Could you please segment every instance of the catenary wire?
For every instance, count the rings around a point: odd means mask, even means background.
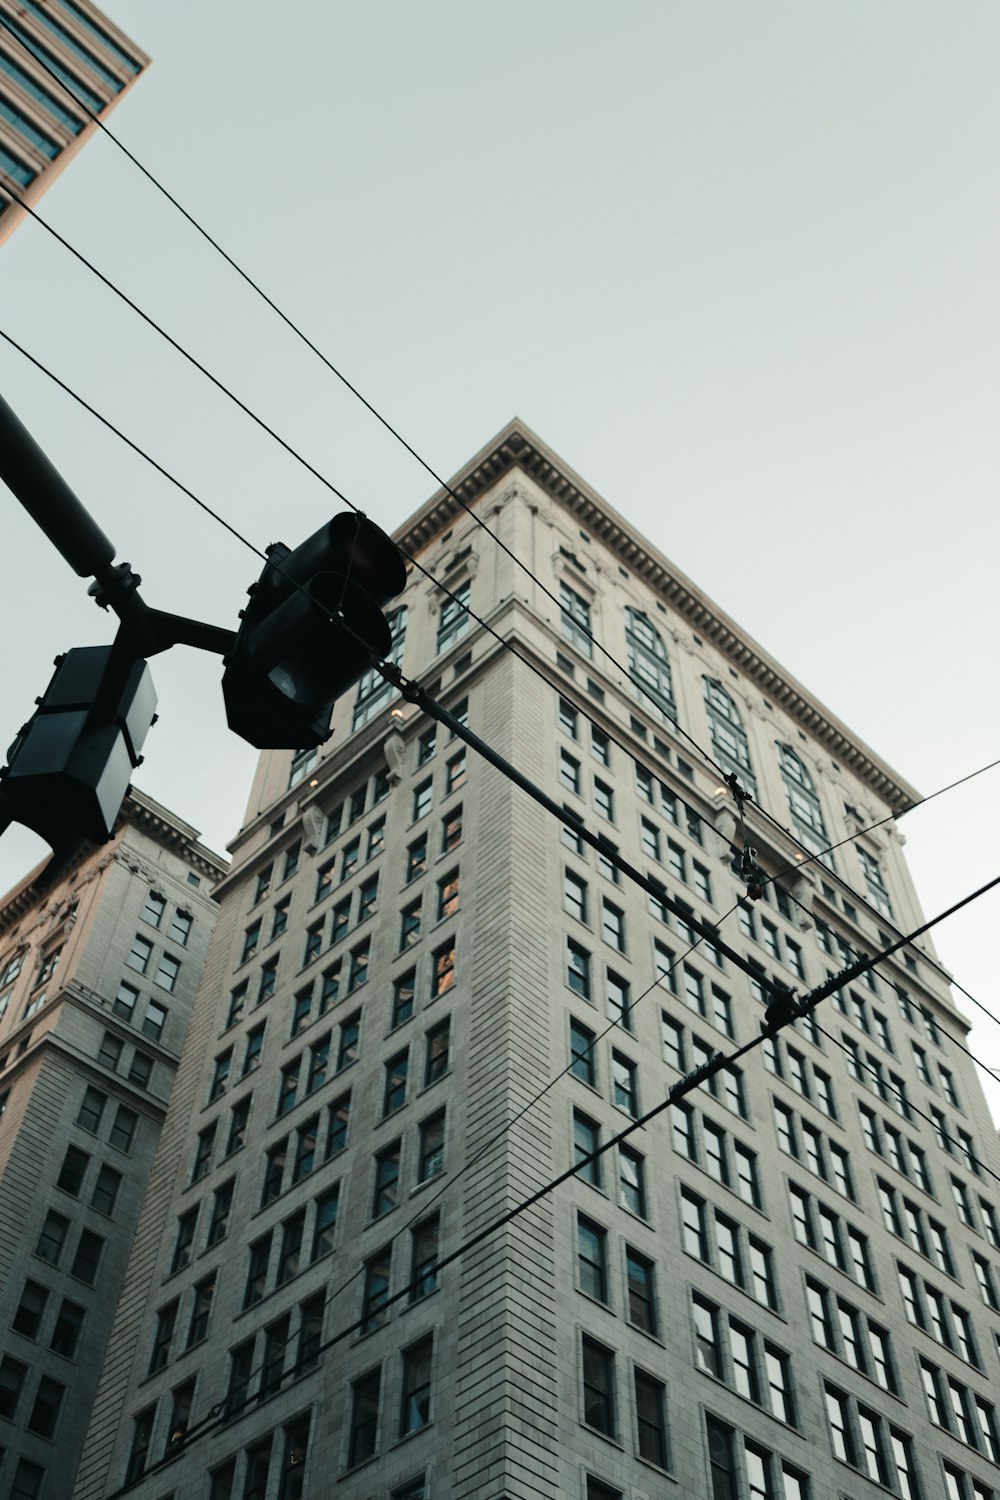
[[[263,289],[124,145],[104,123],[45,63],[43,59],[37,59],[46,70],[130,160],[286,325],[422,467],[529,578],[561,610],[561,601],[452,487],[419,453],[291,318],[265,293]],[[641,693],[655,704],[657,699],[633,673],[625,668],[587,627],[583,632],[611,664],[625,675]],[[725,771],[681,725],[675,724],[678,733],[685,739],[722,775]],[[45,227],[57,233],[13,191],[12,196]],[[0,14],[0,25],[14,36],[13,31]],[[72,247],[57,234],[63,244],[76,254]],[[90,266],[97,276],[102,274]]]
[[[361,515],[366,513],[345,495],[290,444],[175,339],[170,334],[67,240],[18,194],[6,184],[0,184],[0,189],[20,205],[65,248],[83,264],[201,373],[283,448],[344,503]],[[481,619],[469,606],[411,555],[399,548],[408,561],[430,580],[481,626],[485,628],[520,660],[527,662],[527,658]],[[759,804],[751,800],[751,805],[758,807],[763,817],[787,836],[809,856],[800,863],[807,863],[816,856],[796,835]],[[641,692],[655,703],[655,699],[642,683],[622,666],[587,629],[584,633],[598,648],[633,684]],[[1000,1025],[1000,1019],[994,1015],[928,955],[922,954],[926,962]],[[673,728],[696,749],[706,764],[724,776],[724,770],[708,753],[675,719]],[[839,875],[834,875],[871,914],[880,915],[867,899]],[[458,503],[507,551],[511,551],[452,490],[446,486]],[[536,584],[561,609],[561,603],[514,554],[510,553]],[[538,676],[558,691],[558,686],[535,666],[528,663]],[[585,711],[585,716],[593,725],[594,721]],[[879,822],[891,821],[889,817]],[[919,804],[914,803],[906,811]]]
[[[0,329],[0,335],[37,368],[51,379],[67,394],[110,430],[153,467],[229,531],[258,557],[266,556],[254,544],[195,494],[110,421],[43,363],[30,353],[7,333]],[[404,551],[404,555],[427,577],[447,594],[449,598],[460,605],[474,620],[517,658],[523,662],[548,686],[556,692],[562,692],[562,684],[552,679],[533,662],[514,647],[513,643],[506,638],[499,635],[497,631],[477,614],[444,584]],[[920,799],[920,803],[914,803],[908,811],[981,774],[995,766],[998,762],[993,762]],[[808,857],[788,867],[777,875],[768,877],[769,881],[774,881],[802,869],[805,864],[820,859],[822,855],[808,851]],[[892,814],[866,827],[842,840],[831,848],[838,848],[852,841],[871,829],[891,820]],[[633,750],[611,732],[608,737],[630,758],[634,759],[639,766],[643,762],[635,756]],[[1000,1019],[959,984],[951,980],[974,1004],[979,1006],[989,1017],[1000,1024]],[[973,1057],[972,1053],[948,1033],[944,1032],[958,1048]],[[789,892],[789,896],[805,911],[810,910]],[[658,780],[658,776],[649,767],[643,766],[648,774]],[[335,491],[345,504],[352,505],[339,491]],[[900,988],[890,979],[885,980],[896,991]],[[584,717],[589,717],[584,709]],[[823,853],[832,851],[824,849]],[[588,721],[594,724],[594,719]],[[855,892],[859,899],[863,899]]]
[[[730,1053],[715,1052],[707,1062],[690,1072],[670,1088],[663,1100],[576,1162],[490,1222],[433,1265],[436,1274],[470,1252],[579,1173],[580,1169],[595,1161],[671,1107],[679,1099],[725,1069],[732,1070],[741,1059],[800,1016],[810,1013],[839,986],[856,978],[869,968],[999,885],[999,875],[927,921],[871,959],[859,959],[774,1015],[768,1012],[759,1034]],[[202,1422],[185,1434],[183,1448],[209,1433],[228,1419],[224,1403],[219,1403]],[[366,1321],[363,1317],[319,1344],[310,1357],[318,1362],[319,1356],[361,1329]],[[393,1305],[421,1284],[417,1277],[379,1304],[379,1312]],[[145,1471],[143,1480],[174,1459],[176,1454]],[[112,1493],[108,1500],[116,1500],[133,1486],[129,1483]]]

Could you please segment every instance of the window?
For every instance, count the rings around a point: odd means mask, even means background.
[[[12,1321],[12,1326],[16,1332],[29,1339],[35,1339],[45,1310],[49,1294],[48,1290],[42,1286],[29,1280],[25,1284],[21,1299]]]
[[[91,1206],[98,1212],[108,1217],[113,1215],[119,1191],[124,1180],[122,1174],[108,1165],[102,1165],[99,1172],[91,1197]]]
[[[573,1110],[573,1134],[574,1158],[578,1165],[577,1174],[584,1180],[596,1186],[600,1186],[601,1174],[601,1159],[599,1155],[587,1161],[600,1146],[600,1125],[579,1111]]]
[[[352,720],[352,730],[369,721],[389,700],[396,690],[391,683],[372,667],[359,680]],[[401,605],[388,612],[385,617],[390,633],[390,645],[385,659],[397,665],[401,663],[404,649],[407,614],[407,606]]]
[[[206,1337],[209,1317],[215,1290],[215,1275],[213,1274],[197,1284],[194,1290],[186,1348],[190,1348]]]
[[[584,999],[590,1002],[591,994],[590,956],[588,952],[570,939],[567,939],[566,949],[567,953],[567,985]]]
[[[425,832],[419,838],[409,845],[407,853],[406,872],[406,882],[409,883],[426,873],[427,867],[427,857],[428,837]]]
[[[328,1108],[329,1130],[326,1155],[328,1159],[346,1148],[347,1144],[351,1094],[347,1092],[334,1101]]]
[[[170,1348],[175,1328],[179,1302],[175,1299],[158,1311],[152,1349],[147,1373],[150,1375],[165,1367],[169,1360]]]
[[[155,1420],[156,1408],[155,1404],[142,1412],[133,1419],[132,1439],[125,1477],[126,1484],[134,1483],[144,1474]]]
[[[394,1207],[398,1201],[398,1184],[400,1168],[401,1144],[398,1140],[375,1156],[375,1174],[372,1205],[372,1218],[377,1218]]]
[[[577,1216],[577,1264],[579,1287],[588,1295],[605,1304],[609,1303],[607,1255],[607,1231],[582,1215]]]
[[[43,1260],[54,1266],[58,1265],[70,1225],[70,1220],[50,1209],[46,1216],[36,1248],[36,1254]]]
[[[132,1145],[139,1122],[139,1116],[123,1104],[119,1104],[114,1117],[114,1124],[108,1137],[108,1146],[114,1146],[115,1151],[132,1152]]]
[[[291,1183],[295,1184],[311,1173],[315,1166],[317,1142],[319,1126],[319,1115],[314,1115],[300,1126],[296,1132],[296,1143]]]
[[[280,1389],[284,1372],[285,1356],[289,1340],[290,1315],[286,1314],[265,1327],[259,1394],[262,1398]]]
[[[586,600],[564,582],[560,582],[561,627],[563,636],[571,642],[579,652],[589,660],[592,656],[592,645],[590,607]]]
[[[268,1233],[250,1245],[247,1277],[242,1308],[247,1309],[263,1299],[269,1263],[272,1239],[272,1232]]]
[[[96,1133],[100,1126],[105,1106],[107,1102],[107,1096],[93,1087],[87,1087],[76,1120],[77,1125],[91,1133]]]
[[[589,1426],[611,1438],[616,1437],[616,1422],[614,1388],[614,1357],[611,1351],[587,1336],[582,1335],[583,1421]]]
[[[295,1373],[305,1373],[318,1365],[319,1350],[322,1339],[322,1328],[325,1303],[325,1294],[320,1292],[299,1305],[299,1319],[298,1342],[295,1363]]]
[[[597,1038],[594,1032],[575,1019],[570,1020],[571,1060],[570,1070],[575,1077],[592,1086],[596,1086],[596,1069],[593,1048]]]
[[[856,848],[865,881],[869,902],[885,916],[892,920],[893,912],[883,873],[879,861],[859,844]]]
[[[70,1146],[67,1150],[55,1186],[75,1197],[79,1196],[87,1166],[90,1160],[89,1155],[76,1147]]]
[[[436,749],[437,725],[433,723],[418,736],[416,764],[418,768],[424,765],[434,756]]]
[[[331,1032],[327,1033],[311,1045],[308,1054],[309,1064],[304,1094],[308,1095],[314,1092],[325,1084],[328,1070],[331,1041]]]
[[[433,1292],[437,1286],[437,1269],[439,1230],[439,1217],[435,1214],[411,1230],[411,1267],[410,1274],[411,1288],[409,1300],[412,1304]]]
[[[245,930],[240,962],[247,962],[257,951],[259,944],[262,922],[259,918]]]
[[[225,1092],[231,1067],[234,1049],[230,1047],[216,1057],[208,1098],[209,1103],[213,1102]]]
[[[639,1115],[637,1065],[617,1051],[612,1051],[612,1091],[614,1104],[635,1119]]]
[[[139,998],[139,991],[123,981],[119,983],[115,999],[112,1006],[113,1014],[131,1023],[133,1017],[135,1006]]]
[[[417,1181],[424,1182],[441,1173],[444,1168],[445,1112],[441,1110],[422,1122],[419,1127],[419,1149]]]
[[[330,1252],[333,1247],[339,1204],[339,1183],[316,1199],[316,1214],[313,1233],[312,1256],[313,1261]]]
[[[391,1020],[391,1025],[394,1029],[410,1019],[414,1012],[415,980],[415,971],[411,969],[394,980]]]
[[[575,707],[564,698],[560,696],[558,700],[558,725],[575,740],[578,738],[578,712]]]
[[[142,918],[155,928],[159,928],[166,908],[166,898],[161,894],[151,890],[147,895],[142,914]]]
[[[412,812],[412,821],[416,821],[425,816],[431,810],[433,799],[433,781],[429,778],[414,790]]]
[[[466,759],[464,750],[447,761],[445,795],[450,795],[464,784],[466,777]]]
[[[559,757],[559,781],[567,789],[580,796],[581,789],[580,763],[564,749],[560,748]]]
[[[835,869],[833,853],[828,852],[829,839],[825,826],[818,795],[807,767],[794,750],[786,744],[777,743],[778,756],[793,823],[793,830],[800,841],[830,869]]]
[[[127,1076],[129,1081],[142,1088],[149,1088],[154,1066],[154,1060],[137,1049],[133,1054]]]
[[[584,924],[587,920],[587,884],[567,868],[564,870],[563,899],[564,909],[572,916]]]
[[[623,1206],[642,1218],[647,1218],[647,1207],[645,1181],[645,1164],[642,1156],[624,1144],[619,1144],[619,1200]]]
[[[751,796],[756,797],[757,791],[749,751],[748,740],[739,710],[734,700],[718,680],[704,675],[702,680],[705,703],[714,754],[725,771],[736,774]]]
[[[460,804],[442,818],[441,853],[447,853],[454,849],[461,842],[462,834],[462,805]]]
[[[64,1298],[60,1308],[49,1344],[50,1349],[55,1353],[69,1359],[74,1358],[82,1329],[85,1315],[84,1308]]]
[[[229,1352],[229,1376],[225,1404],[226,1415],[239,1414],[247,1404],[254,1367],[254,1348],[255,1338],[251,1338]],[[261,1477],[260,1444],[248,1453],[246,1496],[251,1483],[259,1484]],[[270,1444],[269,1438],[264,1452],[263,1481],[266,1485],[267,1466]],[[259,1489],[255,1492],[259,1498],[262,1493]],[[228,1491],[224,1500],[230,1500]]]
[[[451,989],[455,981],[455,944],[453,940],[434,951],[433,959],[432,980],[432,998],[437,998]]]
[[[214,1192],[206,1246],[210,1247],[226,1236],[235,1186],[235,1178],[232,1178]]]
[[[121,1059],[124,1048],[121,1040],[109,1032],[105,1032],[102,1040],[97,1059],[99,1063],[113,1071],[116,1071]]]
[[[177,909],[172,918],[168,932],[168,937],[182,946],[186,946],[193,926],[193,918],[190,913]]]
[[[446,1018],[428,1031],[425,1038],[425,1054],[424,1087],[428,1087],[447,1074],[450,1064],[450,1018]]]
[[[655,1270],[654,1263],[632,1247],[626,1245],[627,1299],[627,1315],[629,1323],[645,1332],[656,1336],[658,1329],[655,1294]]]
[[[614,796],[613,789],[595,777],[594,782],[594,805],[598,814],[610,822],[614,822]]]
[[[89,1285],[94,1284],[105,1242],[103,1238],[84,1228],[81,1232],[70,1270],[70,1274]]]
[[[421,935],[421,899],[419,898],[402,910],[401,915],[399,952],[401,952],[417,943]]]
[[[171,1263],[171,1274],[175,1274],[189,1265],[193,1257],[193,1243],[195,1236],[198,1213],[197,1205],[178,1218],[174,1251]]]
[[[440,611],[437,638],[437,652],[442,652],[460,638],[468,627],[470,617],[469,608],[471,582],[467,580],[459,586],[452,589],[451,596],[442,602]]]
[[[348,1467],[353,1467],[373,1456],[376,1451],[381,1378],[381,1368],[352,1383],[351,1422],[348,1449]]]
[[[433,1345],[432,1338],[428,1337],[403,1352],[402,1393],[399,1432],[400,1438],[427,1425],[430,1420],[430,1403],[432,1352]]]
[[[383,1118],[403,1107],[406,1101],[409,1056],[407,1048],[388,1060],[384,1065],[384,1077],[382,1114]]]
[[[602,897],[602,935],[604,942],[611,946],[621,953],[625,953],[625,920],[623,911],[618,908],[606,899]]]
[[[282,1222],[282,1235],[280,1247],[276,1280],[276,1286],[280,1286],[297,1274],[300,1267],[305,1218],[305,1210],[300,1210]]]

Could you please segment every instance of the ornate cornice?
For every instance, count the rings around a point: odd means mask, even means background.
[[[820,702],[564,462],[518,419],[514,419],[453,478],[448,489],[441,488],[395,534],[395,538],[409,553],[422,549],[470,506],[512,470],[519,469],[613,551],[628,568],[706,638],[774,703],[785,711],[899,815],[920,800],[920,794]]]

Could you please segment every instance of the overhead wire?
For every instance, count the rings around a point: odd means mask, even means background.
[[[303,330],[262,288],[159,180],[125,145],[90,106],[51,68],[44,58],[32,50],[32,55],[38,63],[110,139],[159,192],[179,211],[186,220],[306,346],[324,365],[366,408],[421,466],[532,580],[539,589],[562,611],[562,602],[464,500],[456,491],[422,456],[397,429],[306,334]],[[234,400],[278,442],[305,463],[283,440],[178,344],[122,293],[11,189],[0,185],[68,249],[123,298],[177,349]],[[624,667],[588,628],[579,627],[607,660],[627,677],[639,691],[659,708],[656,697],[645,687],[640,678]],[[725,777],[725,769],[675,720],[674,729],[696,749],[704,761]],[[976,1005],[981,1003],[933,959],[924,953],[925,960],[944,978]],[[765,818],[808,852],[808,847],[790,830],[758,803],[754,802]],[[313,473],[347,504],[359,509],[308,464]],[[848,889],[873,914],[878,914],[865,897],[848,884]],[[0,25],[23,46],[14,29],[0,13]],[[868,826],[873,828],[892,820],[894,814]],[[923,798],[904,810],[900,817],[928,799]],[[982,1007],[993,1020],[1000,1024],[1000,1019]]]
[[[11,187],[5,183],[0,183],[0,189],[15,201],[108,288],[230,400],[343,503],[363,517],[366,513],[325,476],[319,470],[170,334],[165,329],[64,237]],[[403,548],[398,548],[413,566],[445,593],[447,597],[493,636],[518,659],[522,661],[553,689],[561,691],[560,685],[544,673],[521,652],[515,649],[511,641],[503,637],[474,612],[468,604]],[[562,603],[450,487],[444,484],[447,491],[512,558],[562,612]],[[578,626],[607,659],[632,682],[636,688],[659,708],[656,698],[637,676],[628,671],[589,630]],[[753,799],[748,799],[765,819],[793,841],[808,856],[799,863],[808,863],[817,856],[796,835]],[[671,720],[674,730],[696,749],[704,761],[725,779],[725,769],[675,720]],[[922,953],[924,960],[977,1006],[982,1004],[929,956]],[[835,872],[831,872],[872,915],[881,916],[865,897]],[[621,740],[615,739],[616,743],[635,758],[635,752],[621,745]],[[1000,1022],[984,1005],[980,1007],[995,1021]],[[874,827],[891,820],[891,815],[870,826]],[[903,811],[908,811],[928,799],[921,799]],[[584,711],[591,724],[596,722]]]
[[[228,531],[259,558],[264,558],[265,554],[243,534],[154,458],[8,333],[0,328],[0,336],[122,441],[132,450]],[[995,767],[999,763],[995,761],[954,781],[921,799],[914,807],[929,801]],[[942,1027],[942,1034],[988,1073],[993,1072],[960,1041]],[[892,818],[890,817],[859,830],[822,853],[830,852],[849,843],[871,829]],[[773,883],[801,869],[808,860],[793,864],[777,874],[765,877],[768,883]],[[512,648],[489,624],[470,610],[472,617],[502,644]],[[808,914],[812,915],[808,906],[797,899],[787,887],[782,887],[790,899]],[[631,749],[611,734],[610,738],[630,757],[634,758]],[[561,684],[554,682],[541,672],[537,673],[554,690],[560,690]],[[969,994],[970,999],[981,1008],[995,1021],[1000,1019]],[[902,988],[882,972],[882,979],[896,991]],[[810,853],[809,860],[822,859],[822,854]],[[515,655],[536,670],[519,652],[514,651]],[[653,771],[646,767],[649,775],[656,776]],[[440,582],[428,574],[435,583]]]
[[[668,1090],[664,1099],[546,1183],[499,1215],[434,1264],[435,1274],[469,1253],[616,1146],[641,1129],[690,1092],[723,1070],[731,1070],[747,1055],[796,1019],[814,1011],[836,988],[860,975],[874,962],[884,958],[1000,885],[999,875],[916,928],[911,934],[892,944],[873,959],[859,959],[800,998],[767,1011],[760,1032],[731,1053],[714,1052],[707,1061],[684,1076]],[[228,1420],[224,1401],[212,1408],[209,1416],[190,1428],[177,1452],[146,1471],[144,1479],[175,1459],[179,1452]],[[320,1343],[310,1354],[311,1362],[365,1327],[370,1313]],[[379,1303],[379,1313],[394,1304],[420,1286],[426,1271]],[[115,1500],[133,1486],[126,1483],[108,1498]]]

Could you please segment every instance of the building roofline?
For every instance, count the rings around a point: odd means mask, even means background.
[[[411,553],[424,547],[471,504],[507,474],[517,468],[565,508],[697,630],[766,695],[813,735],[838,761],[846,765],[898,815],[921,800],[921,794],[906,781],[644,537],[517,417],[513,419],[394,533],[395,539]]]
[[[87,842],[59,876],[60,883],[68,878],[101,847],[109,848],[118,844],[130,825],[140,829],[162,846],[178,854],[215,884],[229,871],[229,861],[199,842],[199,831],[148,795],[133,788],[124,800],[122,817],[111,840],[103,846]],[[46,857],[15,886],[0,898],[0,935],[39,901],[48,897],[49,892],[36,889],[34,882],[48,861]]]

